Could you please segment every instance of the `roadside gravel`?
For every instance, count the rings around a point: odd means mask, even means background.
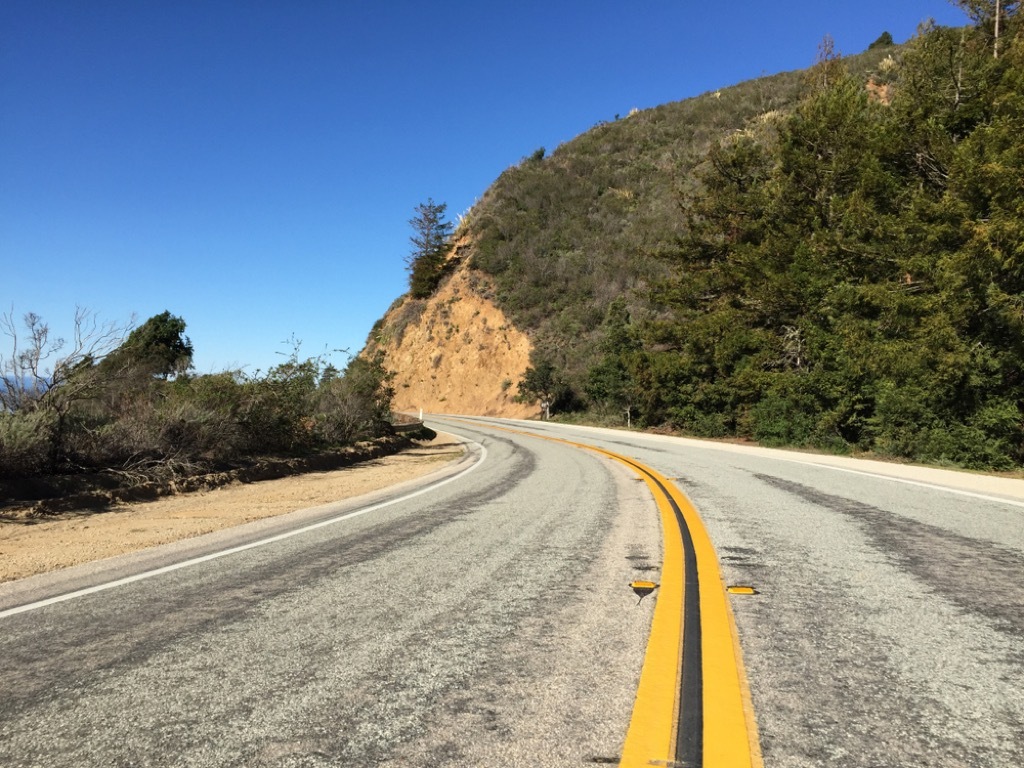
[[[238,483],[211,490],[166,497],[153,501],[120,504],[103,512],[84,510],[67,513],[55,518],[0,522],[0,583],[140,550],[291,512],[369,493],[425,475],[460,457],[464,449],[451,435],[439,434],[434,440],[395,455],[336,470],[246,484]]]

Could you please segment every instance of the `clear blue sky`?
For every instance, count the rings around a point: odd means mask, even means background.
[[[809,66],[824,35],[831,34],[841,53],[860,53],[885,30],[905,41],[927,17],[952,26],[966,21],[946,0],[741,0],[719,3],[702,0],[520,0],[516,2],[300,0],[3,0],[0,17],[0,311],[41,314],[56,332],[67,333],[77,304],[111,321],[143,320],[166,309],[186,319],[200,373],[244,366],[250,372],[277,364],[294,334],[310,356],[331,347],[359,351],[373,323],[404,290],[412,208],[429,197],[448,204],[452,219],[470,207],[502,170],[542,146],[550,150],[604,120],[759,76]]]

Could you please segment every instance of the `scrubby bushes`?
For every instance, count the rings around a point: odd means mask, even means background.
[[[20,369],[20,383],[9,382],[17,365],[14,356],[0,359],[6,365],[5,388],[21,387],[21,398],[0,411],[0,478],[88,470],[114,470],[142,475],[165,474],[267,454],[305,454],[388,433],[391,398],[390,376],[379,359],[354,358],[339,372],[322,357],[302,359],[296,346],[288,360],[264,373],[246,374],[238,370],[197,376],[187,370],[192,349],[184,334],[184,321],[164,313],[130,334],[125,342],[107,351],[97,346],[58,358],[45,372],[40,365],[55,351],[45,344],[35,351],[37,381],[25,382],[26,369]]]

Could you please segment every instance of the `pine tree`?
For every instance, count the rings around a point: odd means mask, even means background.
[[[1007,21],[1019,8],[1021,0],[953,0],[954,4],[961,8],[971,19],[981,26],[987,27],[991,24],[993,39],[993,58],[998,58],[1000,50],[1000,38],[1006,27]]]
[[[443,203],[436,203],[429,197],[427,202],[419,205],[415,209],[417,215],[408,221],[415,233],[409,238],[414,250],[405,258],[410,275],[410,292],[414,298],[427,298],[433,293],[445,271],[453,226],[445,217],[447,205]]]

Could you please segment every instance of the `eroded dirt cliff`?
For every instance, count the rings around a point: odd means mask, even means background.
[[[394,410],[412,413],[451,413],[519,418],[536,416],[539,410],[534,406],[516,402],[517,386],[529,364],[530,340],[515,328],[490,298],[491,286],[485,276],[460,263],[429,299],[414,299],[406,295],[391,307],[368,341],[367,351],[384,350],[385,366],[396,373]]]

